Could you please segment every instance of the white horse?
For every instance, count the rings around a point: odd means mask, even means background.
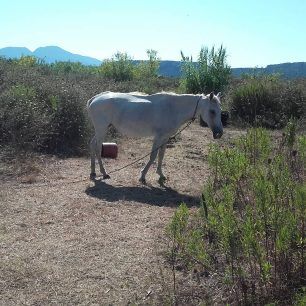
[[[96,178],[95,167],[95,156],[97,157],[102,175],[104,179],[110,178],[103,165],[101,157],[101,150],[103,141],[108,129],[109,125],[113,125],[121,134],[132,137],[154,137],[152,149],[149,161],[141,171],[140,180],[143,184],[147,173],[158,153],[158,160],[157,173],[162,181],[166,179],[162,171],[162,163],[166,148],[166,144],[170,137],[175,134],[181,125],[191,120],[200,115],[212,131],[214,138],[220,138],[223,133],[223,128],[221,120],[220,92],[217,96],[212,93],[209,95],[196,95],[186,94],[180,95],[172,93],[160,93],[149,95],[138,93],[123,93],[103,92],[90,99],[87,103],[87,109],[95,130],[95,135],[91,141],[90,145],[91,157],[91,170],[90,179]]]

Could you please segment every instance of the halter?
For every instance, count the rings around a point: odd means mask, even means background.
[[[197,109],[199,104],[199,102],[202,98],[202,94],[197,101],[197,102],[194,112],[193,116],[191,120],[193,122],[196,118]]]

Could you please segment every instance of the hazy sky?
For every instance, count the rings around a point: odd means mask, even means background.
[[[156,49],[160,58],[164,60],[180,60],[180,49],[187,55],[192,55],[196,58],[201,46],[218,47],[222,44],[226,47],[228,54],[228,62],[233,67],[249,67],[286,62],[306,61],[306,0],[298,0],[186,0],[182,1],[178,0],[169,1],[165,0],[144,1],[138,0],[88,0],[84,1],[58,0],[0,0],[0,48],[10,46],[24,46],[33,51],[36,47],[51,45],[56,45],[68,51],[101,59],[109,58],[117,51],[126,52],[135,59],[146,59],[146,49]]]

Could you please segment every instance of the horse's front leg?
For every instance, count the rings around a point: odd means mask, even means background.
[[[156,159],[158,151],[163,144],[164,139],[154,139],[154,140],[151,153],[150,156],[150,158],[148,162],[145,166],[141,171],[141,173],[139,181],[144,184],[146,183],[145,177],[150,167]]]
[[[162,164],[166,148],[166,144],[165,144],[159,149],[158,154],[158,162],[157,171],[156,171],[159,176],[160,176],[159,181],[159,182],[161,185],[165,182],[166,178],[162,171]]]

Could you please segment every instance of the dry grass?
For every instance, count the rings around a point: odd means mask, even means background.
[[[212,140],[211,132],[194,124],[166,151],[164,171],[169,178],[164,189],[157,184],[156,168],[150,170],[147,178],[148,186],[142,186],[138,181],[139,172],[144,162],[135,165],[113,175],[111,180],[91,182],[87,178],[90,171],[88,158],[56,159],[41,158],[30,167],[18,172],[17,176],[2,176],[0,187],[0,305],[24,304],[29,305],[74,304],[125,305],[131,303],[139,305],[148,304],[168,304],[172,302],[172,271],[164,256],[167,246],[164,236],[164,229],[178,204],[183,201],[191,207],[198,204],[203,184],[208,175],[206,159],[207,146]],[[192,304],[209,297],[211,289],[218,290],[218,286],[212,279],[207,281],[208,288],[198,288],[195,275],[184,275],[178,271],[178,288],[185,288],[180,292],[182,304]],[[112,170],[125,164],[150,151],[150,140],[137,140],[119,139],[119,159],[106,161],[107,169]],[[233,137],[241,132],[227,129],[224,140]]]

